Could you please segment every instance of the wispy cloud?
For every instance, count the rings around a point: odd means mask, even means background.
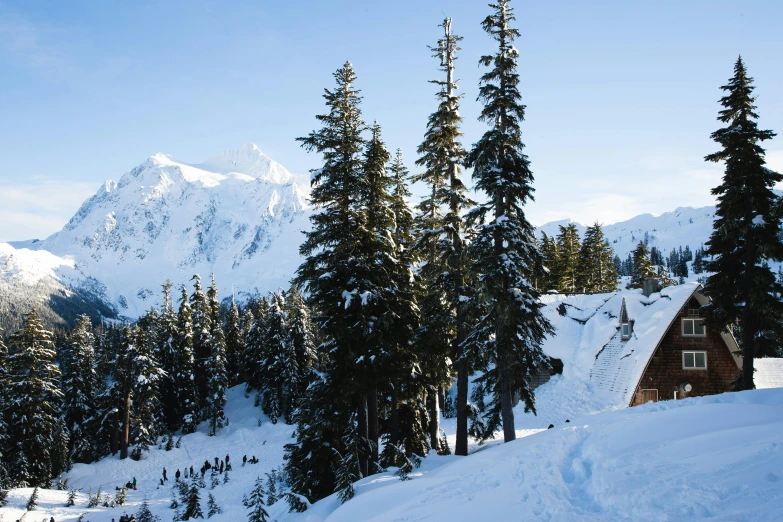
[[[45,28],[36,25],[28,19],[12,10],[6,5],[0,2],[0,52],[11,59],[21,62],[23,65],[37,69],[58,70],[67,70],[71,67],[62,48],[48,43],[45,37],[61,31],[49,27]]]
[[[3,196],[3,205],[0,209],[0,242],[12,241],[46,237],[60,229],[76,211],[84,200],[91,196],[98,189],[94,184],[71,182],[54,179],[36,179],[20,183],[0,180],[0,192]]]

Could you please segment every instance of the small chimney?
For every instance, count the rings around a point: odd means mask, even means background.
[[[653,276],[647,276],[643,282],[643,296],[648,297],[653,293],[660,291],[660,281],[657,277]]]

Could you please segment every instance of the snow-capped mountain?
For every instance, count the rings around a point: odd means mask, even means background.
[[[115,304],[122,315],[136,317],[151,306],[159,304],[162,284],[169,278],[176,285],[187,284],[195,273],[206,280],[214,272],[222,297],[230,296],[233,290],[247,295],[287,286],[299,262],[298,247],[302,240],[301,231],[308,227],[307,178],[291,174],[281,165],[262,153],[255,144],[247,144],[197,165],[188,165],[160,152],[121,177],[120,182],[107,181],[81,207],[61,231],[42,241],[14,243],[14,246],[47,251],[70,261],[74,270],[105,285],[109,301]]]

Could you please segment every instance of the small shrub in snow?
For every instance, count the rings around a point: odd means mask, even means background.
[[[226,470],[224,474],[223,483],[223,484],[227,484],[229,481],[229,472]]]
[[[153,514],[149,508],[149,503],[147,498],[145,497],[137,514],[136,517],[137,522],[159,522],[160,518],[156,515]]]
[[[31,511],[35,509],[37,505],[38,493],[38,487],[36,486],[33,491],[26,505],[26,509],[27,511]]]
[[[217,504],[211,492],[208,496],[208,509],[207,518],[211,518],[213,515],[222,513],[222,509]],[[143,521],[138,521],[141,522]]]
[[[211,488],[213,489],[219,485],[219,481],[218,476],[217,474],[213,472],[211,475]]]
[[[177,499],[176,495],[172,490],[172,496],[170,506],[171,509],[176,509],[179,507],[179,503]]]
[[[68,507],[75,505],[75,502],[77,494],[77,490],[75,488],[71,488],[69,492],[66,504],[65,506]]]
[[[264,498],[266,495],[261,477],[258,477],[256,481],[253,489],[250,494],[243,497],[243,505],[249,509],[248,520],[250,522],[267,522],[269,516],[264,507],[265,505]]]
[[[86,515],[86,513],[83,513],[78,517],[77,522],[83,522],[84,518]]]
[[[173,449],[174,445],[173,435],[169,434],[167,438],[165,447],[165,451],[170,451]]]
[[[122,487],[117,493],[114,500],[115,504],[122,506],[124,505],[127,497],[127,491],[125,487]]]
[[[200,505],[200,499],[198,483],[195,477],[192,481],[185,500],[185,509],[182,515],[182,520],[189,520],[193,518],[204,518]]]

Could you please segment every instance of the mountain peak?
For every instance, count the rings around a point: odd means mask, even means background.
[[[281,165],[263,153],[257,145],[251,142],[247,142],[236,149],[225,151],[220,155],[209,159],[202,163],[193,166],[202,169],[222,174],[238,173],[278,184],[283,184],[295,181],[295,176],[289,172]]]

